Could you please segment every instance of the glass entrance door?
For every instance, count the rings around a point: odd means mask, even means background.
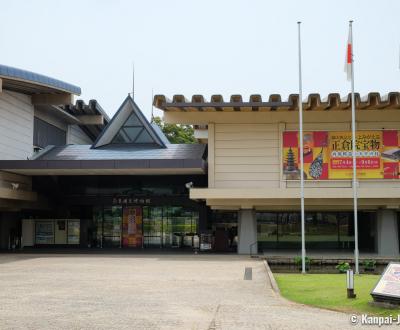
[[[103,230],[103,247],[121,247],[121,241],[122,207],[118,206],[113,207],[104,207]]]
[[[186,210],[181,207],[168,207],[166,211],[167,214],[164,217],[164,226],[163,230],[164,244],[165,247],[176,247],[174,248],[193,247],[193,238],[197,233],[197,220],[198,214],[191,210]]]
[[[168,248],[177,248],[192,247],[193,243],[193,238],[197,232],[198,212],[191,210],[187,210],[182,207],[173,207],[166,206],[162,207],[143,207],[143,225],[144,245],[145,247]]]
[[[144,207],[143,227],[144,245],[146,247],[152,247],[161,248],[163,243],[162,241],[163,225],[163,207]]]

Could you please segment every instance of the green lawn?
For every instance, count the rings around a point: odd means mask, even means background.
[[[355,292],[358,296],[354,299],[348,299],[346,289],[346,274],[340,274],[274,274],[276,280],[281,292],[282,296],[290,300],[300,303],[339,311],[372,314],[385,316],[400,314],[400,309],[387,309],[371,306],[367,303],[373,300],[369,294],[379,279],[379,275],[363,275],[355,276],[354,282]]]

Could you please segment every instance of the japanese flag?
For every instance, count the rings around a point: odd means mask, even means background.
[[[351,81],[352,74],[353,54],[352,34],[350,28],[349,31],[348,40],[346,50],[345,66],[344,71],[346,72],[348,81]]]

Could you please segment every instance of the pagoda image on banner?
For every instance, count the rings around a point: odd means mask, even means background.
[[[291,147],[290,147],[287,152],[285,156],[286,162],[284,166],[284,170],[283,172],[286,176],[287,179],[299,179],[300,169],[299,171],[298,165],[295,158],[295,155]]]

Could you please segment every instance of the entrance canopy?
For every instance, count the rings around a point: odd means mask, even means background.
[[[33,160],[0,160],[0,170],[27,175],[77,175],[144,174],[205,174],[205,162],[204,155],[206,146],[199,144],[171,144],[166,148],[160,148],[149,146],[115,145],[111,145],[100,148],[92,149],[90,145],[71,145],[47,148]]]

